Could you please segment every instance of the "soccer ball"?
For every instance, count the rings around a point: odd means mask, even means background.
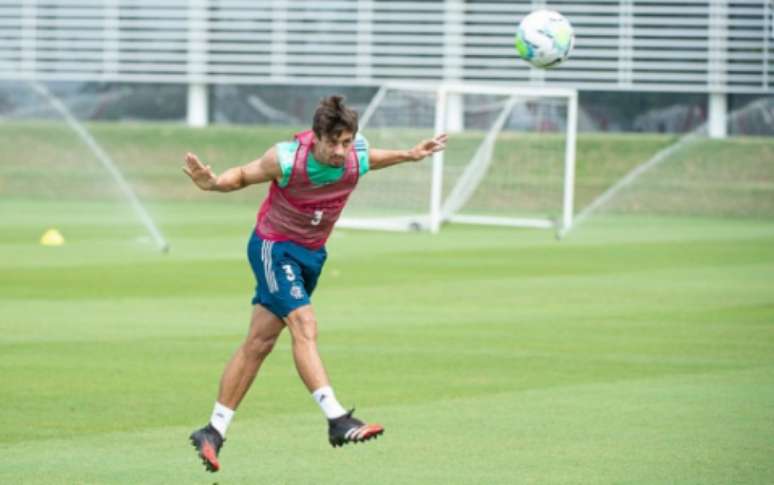
[[[515,45],[520,57],[535,67],[545,69],[556,67],[567,59],[574,45],[574,31],[569,21],[558,12],[549,10],[537,10],[526,16],[518,26],[515,39]]]

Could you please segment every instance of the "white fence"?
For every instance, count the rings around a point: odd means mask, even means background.
[[[81,80],[207,84],[235,83],[380,85],[387,81],[452,81],[542,85],[601,90],[652,90],[714,93],[772,93],[774,89],[774,28],[772,0],[560,0],[546,5],[565,14],[576,28],[577,44],[572,59],[556,71],[537,71],[516,58],[512,40],[518,21],[531,10],[547,4],[538,1],[460,0],[389,1],[385,0],[336,0],[332,1],[270,0],[0,0],[0,79]]]

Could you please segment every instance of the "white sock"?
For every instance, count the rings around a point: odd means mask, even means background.
[[[210,424],[220,433],[221,437],[225,438],[226,432],[234,415],[235,411],[217,402],[216,401],[210,421]]]
[[[336,418],[342,416],[348,412],[340,405],[340,404],[337,400],[331,386],[326,386],[315,390],[311,395],[318,404],[328,419]]]

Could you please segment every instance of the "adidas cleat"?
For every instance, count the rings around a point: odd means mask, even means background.
[[[198,455],[201,459],[207,471],[212,472],[217,472],[220,468],[217,457],[222,445],[225,440],[211,424],[208,425],[194,432],[190,436],[191,444],[198,450]]]
[[[328,420],[329,424],[329,442],[334,447],[339,447],[351,442],[355,443],[367,441],[384,433],[384,428],[378,424],[366,424],[352,416],[354,409],[340,417]]]

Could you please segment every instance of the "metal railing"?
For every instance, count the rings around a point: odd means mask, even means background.
[[[451,81],[540,85],[605,90],[651,90],[720,93],[771,93],[774,89],[772,0],[560,0],[546,5],[563,13],[576,27],[576,47],[571,59],[557,70],[535,70],[517,58],[512,39],[519,19],[545,3],[537,1],[424,0],[420,1],[356,0],[311,1],[299,0],[0,0],[0,79],[75,80],[134,82],[379,85],[389,81]]]

